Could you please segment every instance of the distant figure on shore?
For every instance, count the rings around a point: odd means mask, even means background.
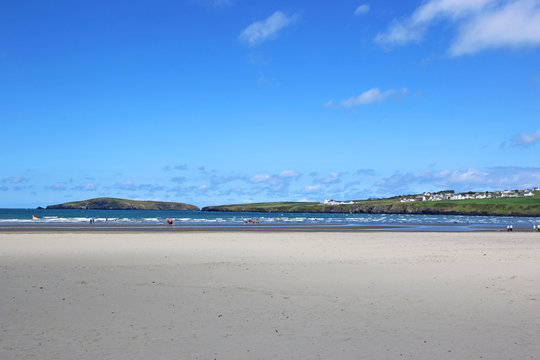
[[[533,232],[537,232],[538,230],[537,226],[535,223],[533,226]]]
[[[167,224],[172,225],[173,225],[173,220],[171,219],[166,219],[167,223]]]

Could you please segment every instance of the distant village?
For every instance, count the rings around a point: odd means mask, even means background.
[[[506,190],[490,192],[476,192],[456,193],[452,190],[438,192],[434,193],[426,192],[421,195],[407,196],[401,197],[400,201],[403,202],[426,201],[458,200],[477,199],[506,198],[529,197],[535,197],[534,191],[540,191],[540,187],[537,188],[521,190]]]
[[[426,192],[420,195],[408,195],[393,197],[392,199],[398,199],[402,202],[429,201],[457,200],[478,199],[507,198],[532,197],[535,196],[534,191],[540,191],[540,187],[521,190],[505,190],[489,192],[490,191],[482,192],[474,192],[456,193],[452,190],[448,190],[436,192]],[[320,203],[322,205],[345,205],[354,204],[354,201],[338,201],[330,199],[327,199]]]

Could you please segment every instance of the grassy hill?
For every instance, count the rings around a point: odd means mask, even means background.
[[[434,201],[400,202],[398,198],[375,200],[364,200],[356,201],[352,204],[334,205],[326,205],[316,202],[283,202],[240,204],[204,207],[202,211],[261,212],[284,212],[331,213],[352,213],[395,214],[474,215],[507,216],[540,216],[540,192],[536,192],[534,197],[504,198]]]
[[[130,200],[114,198],[105,198],[98,198],[81,201],[77,201],[54,205],[47,206],[47,209],[82,209],[105,210],[199,210],[198,206],[183,203],[173,202],[151,201]]]

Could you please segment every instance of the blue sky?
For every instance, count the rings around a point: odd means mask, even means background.
[[[32,207],[101,196],[189,202],[200,206],[227,203],[292,200],[357,199],[444,189],[487,190],[540,186],[540,0],[495,0],[355,1],[323,2],[299,1],[195,0],[177,1],[34,1],[0,2],[0,207]]]

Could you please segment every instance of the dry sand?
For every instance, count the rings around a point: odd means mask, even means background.
[[[210,233],[64,233],[0,234],[0,359],[388,359],[540,359],[540,233],[258,233],[214,232]]]

